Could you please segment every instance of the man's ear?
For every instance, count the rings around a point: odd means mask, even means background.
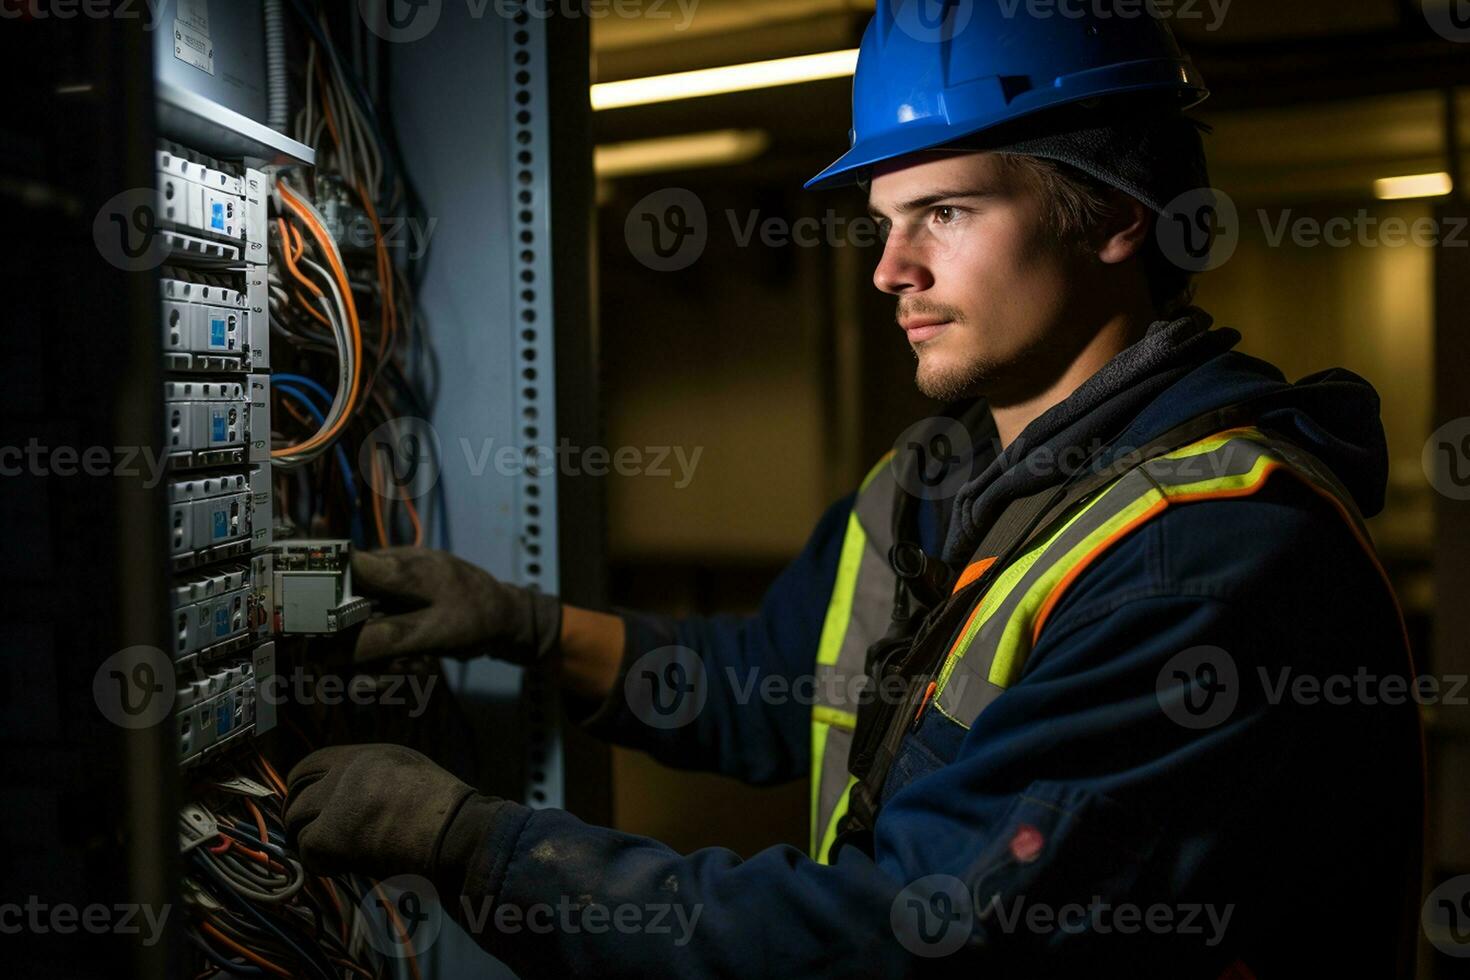
[[[1136,199],[1121,192],[1115,192],[1113,214],[1097,230],[1094,246],[1099,260],[1106,264],[1117,264],[1139,255],[1144,247],[1153,224],[1157,217],[1149,207]]]

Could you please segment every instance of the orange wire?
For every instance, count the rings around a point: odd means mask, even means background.
[[[290,978],[290,972],[240,944],[205,920],[199,923],[200,929],[225,946],[255,965],[277,975]]]
[[[284,797],[287,793],[287,788],[284,782],[266,757],[262,754],[258,754],[257,759],[268,781],[272,783],[279,794]]]
[[[404,929],[395,909],[382,892],[380,883],[376,883],[373,888],[382,906],[385,910],[407,953],[411,973],[415,980],[421,980],[414,949],[410,938]]]
[[[298,301],[308,314],[325,326],[330,330],[331,326],[330,321],[305,298],[298,289],[296,295]]]
[[[293,255],[289,239],[287,239],[286,246],[283,250],[283,257],[291,275],[308,288],[316,298],[325,298],[325,294],[317,284],[304,275],[296,264],[296,260],[300,253],[300,249]],[[285,239],[288,234],[288,226],[283,218],[277,218],[280,235]]]
[[[313,450],[331,441],[345,425],[354,412],[359,395],[362,369],[362,340],[361,329],[347,277],[334,251],[326,245],[329,239],[325,230],[297,199],[289,187],[283,182],[277,185],[283,202],[306,226],[316,240],[337,281],[348,316],[355,356],[353,373],[345,410],[333,425],[297,445],[272,450],[272,457],[289,455]]]
[[[348,926],[345,912],[332,880],[325,876],[319,876],[320,881],[324,887],[331,902],[339,918],[340,934],[345,947],[348,941]]]
[[[338,148],[342,148],[342,142],[338,132],[334,116],[327,95],[327,84],[322,63],[322,58],[320,54],[315,63],[315,67],[318,78],[318,87],[320,100],[322,104],[325,119],[330,133]]]
[[[402,500],[408,512],[411,523],[414,529],[414,536],[413,545],[420,546],[423,542],[423,528],[418,514],[411,499],[404,497]]]
[[[247,808],[251,813],[256,823],[259,834],[259,839],[263,844],[269,842],[268,830],[264,815],[257,805],[250,798],[246,797],[244,801]]]
[[[386,547],[388,543],[383,514],[381,494],[378,489],[382,484],[382,472],[378,452],[370,452],[370,462],[372,489],[372,510],[375,524],[379,539],[380,547]]]
[[[375,248],[376,272],[379,281],[381,326],[378,365],[368,383],[367,391],[371,391],[384,364],[390,358],[396,331],[396,306],[393,289],[392,264],[388,256],[379,218],[371,198],[363,184],[359,180],[357,190],[375,233]]]
[[[297,408],[294,402],[283,395],[283,404],[291,415],[304,425],[309,427],[313,422]]]

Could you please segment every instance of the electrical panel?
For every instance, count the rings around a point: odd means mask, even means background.
[[[266,175],[242,161],[221,160],[176,142],[164,142],[155,153],[158,232],[167,254],[160,272],[159,325],[163,358],[167,520],[172,581],[170,593],[178,758],[183,765],[196,765],[238,740],[267,731],[275,719],[257,715],[257,688],[274,673],[272,542],[273,506],[270,468],[269,325],[264,288],[270,273],[265,199]]]
[[[278,544],[275,549],[273,589],[276,631],[283,634],[335,634],[365,620],[371,612],[370,601],[352,594],[350,558],[350,543],[342,540],[293,540]]]
[[[449,920],[432,948],[404,954],[366,876],[308,870],[282,822],[288,767],[317,747],[371,740],[414,746],[488,793],[559,806],[564,777],[554,693],[546,679],[507,664],[404,655],[373,666],[352,660],[352,635],[374,611],[351,572],[354,551],[405,544],[449,548],[507,580],[559,591],[564,539],[578,544],[574,575],[599,565],[594,534],[561,534],[562,477],[551,468],[471,473],[489,439],[530,459],[561,437],[557,337],[566,304],[585,303],[586,253],[554,250],[553,240],[585,244],[588,209],[554,224],[548,115],[553,78],[576,113],[586,113],[586,22],[578,43],[555,45],[535,8],[514,1],[492,12],[437,3],[439,26],[415,44],[392,43],[376,13],[400,23],[411,5],[300,0],[162,0],[103,17],[24,17],[0,34],[21,49],[0,62],[12,81],[0,201],[26,245],[9,278],[5,402],[14,423],[0,445],[25,447],[24,474],[7,480],[6,571],[17,650],[0,679],[10,692],[6,784],[24,818],[7,839],[7,893],[85,909],[166,910],[169,921],[144,943],[119,930],[8,937],[16,975],[178,977],[500,975],[477,945]],[[74,477],[63,449],[86,454]]]

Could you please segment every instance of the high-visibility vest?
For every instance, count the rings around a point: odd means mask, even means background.
[[[950,644],[926,704],[965,729],[1018,679],[1052,612],[1077,578],[1126,536],[1173,505],[1248,496],[1260,490],[1273,472],[1287,472],[1324,497],[1343,517],[1371,557],[1374,553],[1354,504],[1323,464],[1302,450],[1248,426],[1226,430],[1138,464],[1059,516],[995,577],[983,596],[976,595],[958,635],[938,638]],[[850,515],[818,650],[816,698],[811,717],[810,854],[825,864],[855,780],[847,769],[857,711],[852,693],[863,677],[866,651],[888,628],[897,578],[888,561],[892,532],[892,513],[899,491],[888,455],[864,479]],[[980,576],[994,557],[972,563],[955,586],[956,593]]]

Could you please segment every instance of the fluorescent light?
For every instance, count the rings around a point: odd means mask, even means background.
[[[859,49],[849,49],[595,84],[591,86],[591,102],[593,110],[599,110],[756,89],[852,75],[855,69]]]
[[[675,136],[600,145],[593,151],[596,176],[607,178],[740,162],[758,156],[769,145],[769,135],[763,130],[726,129]]]
[[[1445,172],[1402,176],[1375,180],[1374,187],[1376,197],[1383,200],[1395,200],[1446,196],[1450,194],[1453,188],[1452,176]]]

